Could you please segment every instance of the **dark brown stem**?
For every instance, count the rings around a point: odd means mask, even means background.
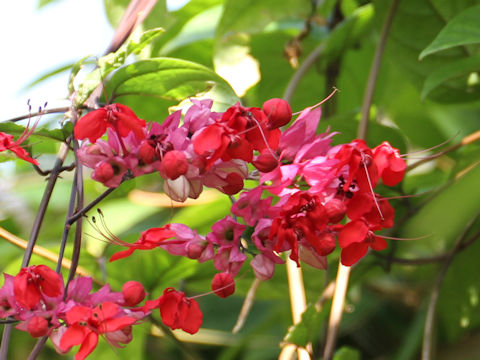
[[[109,188],[103,193],[90,203],[86,206],[80,210],[79,210],[68,219],[68,224],[72,225],[75,222],[94,207],[101,201],[115,190],[117,188]]]

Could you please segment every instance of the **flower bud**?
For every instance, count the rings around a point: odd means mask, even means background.
[[[161,165],[161,170],[168,178],[173,180],[177,179],[180,175],[185,175],[188,169],[188,162],[186,156],[183,152],[177,150],[173,150],[166,153],[163,157]]]
[[[32,337],[37,338],[35,337],[40,337],[46,335],[48,331],[48,321],[44,318],[39,316],[35,316],[28,321],[27,330]]]
[[[346,205],[345,204],[342,200],[335,198],[333,198],[326,203],[325,203],[324,207],[327,213],[330,222],[335,224],[336,223],[340,222],[344,217],[346,213],[347,209]]]
[[[144,164],[151,164],[155,159],[155,150],[149,143],[145,141],[141,145],[138,151],[138,157],[141,159]]]
[[[122,290],[122,294],[124,298],[125,304],[127,306],[133,307],[140,303],[144,299],[146,294],[143,286],[140,282],[134,281],[128,281],[123,285]]]
[[[235,284],[234,279],[232,275],[224,272],[225,273],[217,273],[214,277],[212,281],[211,287],[215,294],[221,298],[225,298],[231,295],[235,292]]]
[[[107,162],[103,162],[98,164],[95,168],[94,173],[94,179],[102,183],[105,183],[109,181],[115,175],[113,167],[108,163]]]
[[[274,98],[266,101],[263,105],[263,112],[267,115],[268,119],[268,126],[269,130],[278,128],[287,124],[291,120],[292,116],[292,111],[290,106],[287,101],[279,98]]]
[[[271,171],[275,169],[278,165],[278,161],[269,149],[264,149],[260,154],[260,155],[255,158],[252,163],[259,171],[266,173]]]

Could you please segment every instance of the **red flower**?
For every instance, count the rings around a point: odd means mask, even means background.
[[[149,250],[153,249],[162,245],[166,245],[165,240],[177,235],[175,232],[169,229],[169,225],[165,226],[160,228],[152,228],[142,232],[139,240],[133,244],[121,242],[117,239],[113,239],[112,241],[117,244],[129,247],[128,249],[116,253],[110,258],[110,262],[123,258],[130,256],[135,250]],[[170,244],[173,242],[167,242]]]
[[[121,137],[126,137],[130,132],[134,133],[137,139],[141,139],[145,137],[144,130],[146,123],[144,120],[138,118],[134,112],[128,107],[124,105],[115,103],[93,111],[87,114],[78,120],[75,126],[74,131],[75,138],[80,140],[87,138],[93,143],[104,134],[107,128],[110,127],[114,129]]]
[[[341,263],[345,266],[351,266],[361,259],[367,252],[370,247],[374,250],[379,251],[383,250],[388,247],[385,239],[375,235],[368,227],[364,220],[360,219],[346,224],[340,232],[338,238],[340,248],[342,248],[341,257]]]
[[[206,127],[193,137],[193,141],[194,149],[196,153],[207,158],[207,169],[218,159],[226,161],[233,159],[240,159],[249,162],[253,160],[253,150],[261,151],[267,148],[275,150],[278,146],[281,133],[278,129],[270,130],[268,127],[268,119],[265,113],[259,108],[244,108],[238,103],[229,108],[217,122]]]
[[[393,186],[399,183],[403,179],[405,172],[406,168],[406,164],[404,160],[400,157],[399,150],[392,147],[389,143],[385,141],[380,145],[373,149],[373,160],[377,167],[379,175],[382,179],[385,185],[389,186]]]
[[[343,183],[343,191],[346,193],[350,191],[350,187],[355,179],[357,183],[360,191],[366,191],[371,192],[376,185],[379,177],[376,165],[372,160],[373,156],[371,149],[367,145],[365,141],[357,139],[348,144],[343,145],[334,157],[340,161],[336,166],[339,172],[345,165],[348,165],[348,178]]]
[[[163,295],[157,300],[160,307],[160,312],[163,323],[174,330],[179,328],[191,334],[196,333],[199,329],[201,327],[203,316],[198,304],[194,299],[187,298],[183,292],[180,292],[172,288],[168,288],[164,290]]]
[[[28,152],[23,148],[20,145],[32,131],[31,129],[30,132],[24,133],[17,141],[13,141],[13,136],[9,134],[3,133],[5,132],[0,132],[0,152],[4,151],[9,150],[16,154],[18,157],[35,165],[39,165],[38,161],[30,157]]]
[[[21,305],[28,309],[33,308],[41,299],[43,294],[50,297],[55,297],[62,294],[63,290],[63,283],[60,275],[45,265],[39,265],[26,268],[22,268],[18,275],[14,279],[14,293],[16,301]]]
[[[329,221],[328,215],[318,196],[311,195],[306,192],[297,192],[288,199],[287,203],[282,206],[282,210],[279,217],[275,218],[273,221],[269,237],[272,241],[276,236],[277,240],[273,250],[280,252],[285,250],[285,242],[289,243],[291,251],[290,258],[298,263],[298,245],[299,241],[306,240],[315,250],[321,256],[328,255],[324,252],[325,248],[320,242],[320,237],[317,235],[324,230]]]
[[[75,356],[75,360],[83,360],[94,350],[98,342],[98,335],[121,330],[137,322],[136,318],[124,315],[122,309],[114,303],[110,302],[105,302],[92,309],[84,306],[75,306],[66,313],[66,318],[68,326],[60,341],[60,348],[64,351],[69,351],[72,346],[80,345],[80,349]]]

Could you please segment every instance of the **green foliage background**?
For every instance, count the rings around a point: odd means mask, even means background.
[[[390,3],[384,0],[192,0],[179,10],[168,12],[165,1],[160,0],[142,26],[142,31],[151,30],[113,54],[101,59],[99,71],[89,74],[79,89],[78,104],[83,102],[104,76],[108,98],[129,105],[144,119],[160,121],[184,98],[202,93],[215,99],[218,109],[224,109],[239,99],[245,106],[261,106],[266,99],[282,96],[296,71],[285,54],[285,48],[308,28],[306,35],[298,43],[300,65],[317,46],[322,48],[321,54],[302,79],[291,100],[294,112],[316,104],[336,87],[340,91],[324,106],[319,132],[328,128],[341,133],[334,138],[337,143],[348,142],[356,137],[362,103],[373,57]],[[421,194],[417,197],[391,201],[396,210],[396,228],[387,235],[405,238],[421,238],[413,241],[391,241],[384,258],[371,254],[354,268],[347,297],[347,312],[341,324],[337,359],[392,359],[403,360],[419,358],[427,303],[442,263],[406,265],[389,261],[387,256],[412,259],[447,253],[472,221],[471,234],[479,229],[480,145],[472,142],[408,173],[403,183],[393,190],[378,189],[385,196]],[[449,141],[447,146],[480,129],[480,0],[401,0],[396,12],[386,45],[371,110],[368,143],[373,147],[386,140],[405,153],[412,153],[412,161],[436,151],[413,153]],[[209,296],[198,299],[204,314],[204,329],[213,330],[190,345],[201,358],[236,359],[274,359],[279,355],[282,339],[302,345],[311,340],[318,355],[324,339],[324,322],[328,318],[329,302],[319,313],[313,305],[308,308],[300,324],[292,329],[285,269],[278,265],[273,279],[261,285],[245,327],[239,334],[230,334],[254,273],[246,266],[239,276],[236,294],[227,300]],[[476,359],[480,358],[479,263],[480,245],[477,241],[454,257],[441,288],[435,329],[436,359]],[[107,280],[116,291],[127,280],[140,280],[154,298],[167,286],[182,287],[189,294],[206,293],[215,270],[212,263],[203,264],[169,255],[162,251],[144,252],[113,264],[104,262],[116,249],[96,239],[94,230],[86,227],[81,264],[97,278]],[[160,192],[162,187],[159,176],[149,175],[125,183],[101,204],[110,229],[123,240],[134,242],[142,230],[170,222],[182,222],[205,234],[214,222],[229,212],[229,200],[219,196],[207,203],[172,209],[168,204],[149,205],[135,196],[137,190]],[[170,339],[153,335],[149,322],[135,329],[133,342],[123,349],[111,349],[102,340],[92,357],[96,359],[172,359],[186,356]],[[57,184],[38,243],[56,252],[64,221],[72,176],[65,172]],[[240,97],[216,71],[247,56],[257,61],[259,80]],[[17,162],[14,195],[34,214],[45,186],[26,164]],[[319,299],[325,285],[335,277],[339,253],[329,255],[329,269],[324,272],[304,266],[304,275],[308,301],[313,304]],[[34,154],[44,154],[43,159],[55,156],[59,143],[72,131],[68,124],[51,130],[37,129],[32,139]],[[1,240],[1,270],[11,274],[18,273],[23,250]],[[25,333],[14,331],[11,349],[11,359],[25,359],[34,343]],[[115,28],[128,4],[128,0],[104,0],[109,23]],[[28,230],[14,211],[0,225],[23,238],[28,238]],[[86,202],[93,200],[106,189],[88,179],[86,183]],[[0,123],[0,130],[19,135],[24,129],[10,123]],[[40,358],[49,359],[60,358],[49,344]],[[46,261],[34,255],[33,264]],[[85,58],[73,68],[78,72]]]

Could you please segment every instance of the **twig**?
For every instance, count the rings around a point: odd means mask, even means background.
[[[29,240],[27,244],[21,266],[22,268],[28,266],[40,230],[46,211],[51,196],[57,179],[59,175],[59,171],[62,166],[68,151],[68,145],[63,142],[57,155],[57,159],[53,168],[43,195],[32,229]],[[4,330],[2,341],[0,348],[0,360],[7,360],[8,350],[9,345],[10,333],[12,330],[12,324],[6,324]],[[71,139],[72,138],[67,138],[67,144]]]
[[[382,28],[378,45],[377,45],[373,61],[371,67],[362,105],[361,114],[361,119],[358,130],[357,137],[365,140],[367,135],[370,110],[373,99],[375,89],[378,75],[383,54],[389,31],[393,22],[393,19],[400,0],[392,0],[390,6],[389,10]]]
[[[458,144],[452,145],[440,152],[433,155],[420,160],[412,164],[407,167],[406,171],[409,171],[427,162],[454,151],[464,146],[474,142],[480,140],[480,130],[479,130],[463,138]]]
[[[308,56],[295,73],[289,82],[285,91],[283,97],[287,102],[290,102],[292,98],[295,91],[304,75],[306,74],[309,69],[315,62],[320,55],[324,51],[325,45],[324,41],[314,49]]]
[[[422,350],[422,360],[428,360],[432,359],[432,348],[433,332],[436,308],[442,283],[449,267],[462,242],[463,241],[473,225],[480,215],[478,213],[469,223],[462,234],[457,239],[454,245],[448,255],[437,277],[434,285],[432,289],[431,296],[429,301],[425,323]]]
[[[27,247],[28,242],[18,237],[4,229],[5,228],[0,227],[0,237],[3,238],[13,244],[24,249]],[[53,262],[58,262],[58,255],[51,251],[39,245],[34,246],[33,253],[37,255]],[[84,268],[79,266],[76,271],[78,275],[89,277],[91,277],[95,283],[99,285],[104,285],[101,281],[97,279]],[[61,263],[63,268],[70,269],[71,267],[71,262],[68,258],[63,258]]]
[[[46,114],[60,113],[64,113],[71,109],[70,108],[69,106],[67,107],[61,107],[44,110],[35,113],[31,113],[23,115],[9,119],[1,121],[1,123],[6,122],[16,122],[32,117],[34,117]]]
[[[85,214],[89,211],[101,201],[116,189],[117,188],[109,188],[89,204],[80,210],[79,210],[73,215],[67,221],[69,225],[73,224],[75,222]]]
[[[376,252],[372,252],[376,256],[385,259],[393,263],[396,263],[402,265],[426,265],[445,261],[450,256],[450,252],[434,256],[408,259],[396,257],[392,257]],[[457,253],[462,251],[471,245],[476,240],[480,237],[480,231],[479,231],[471,237],[466,241],[460,244],[457,249]]]
[[[244,324],[253,304],[254,299],[258,288],[262,281],[261,279],[255,278],[246,296],[236,323],[232,330],[232,333],[237,333],[243,328]]]
[[[153,325],[154,325],[161,329],[164,334],[173,341],[184,354],[186,357],[192,360],[197,360],[202,358],[188,345],[189,344],[184,343],[177,339],[177,338],[173,333],[169,327],[168,327],[151,315],[150,314],[149,318]]]

